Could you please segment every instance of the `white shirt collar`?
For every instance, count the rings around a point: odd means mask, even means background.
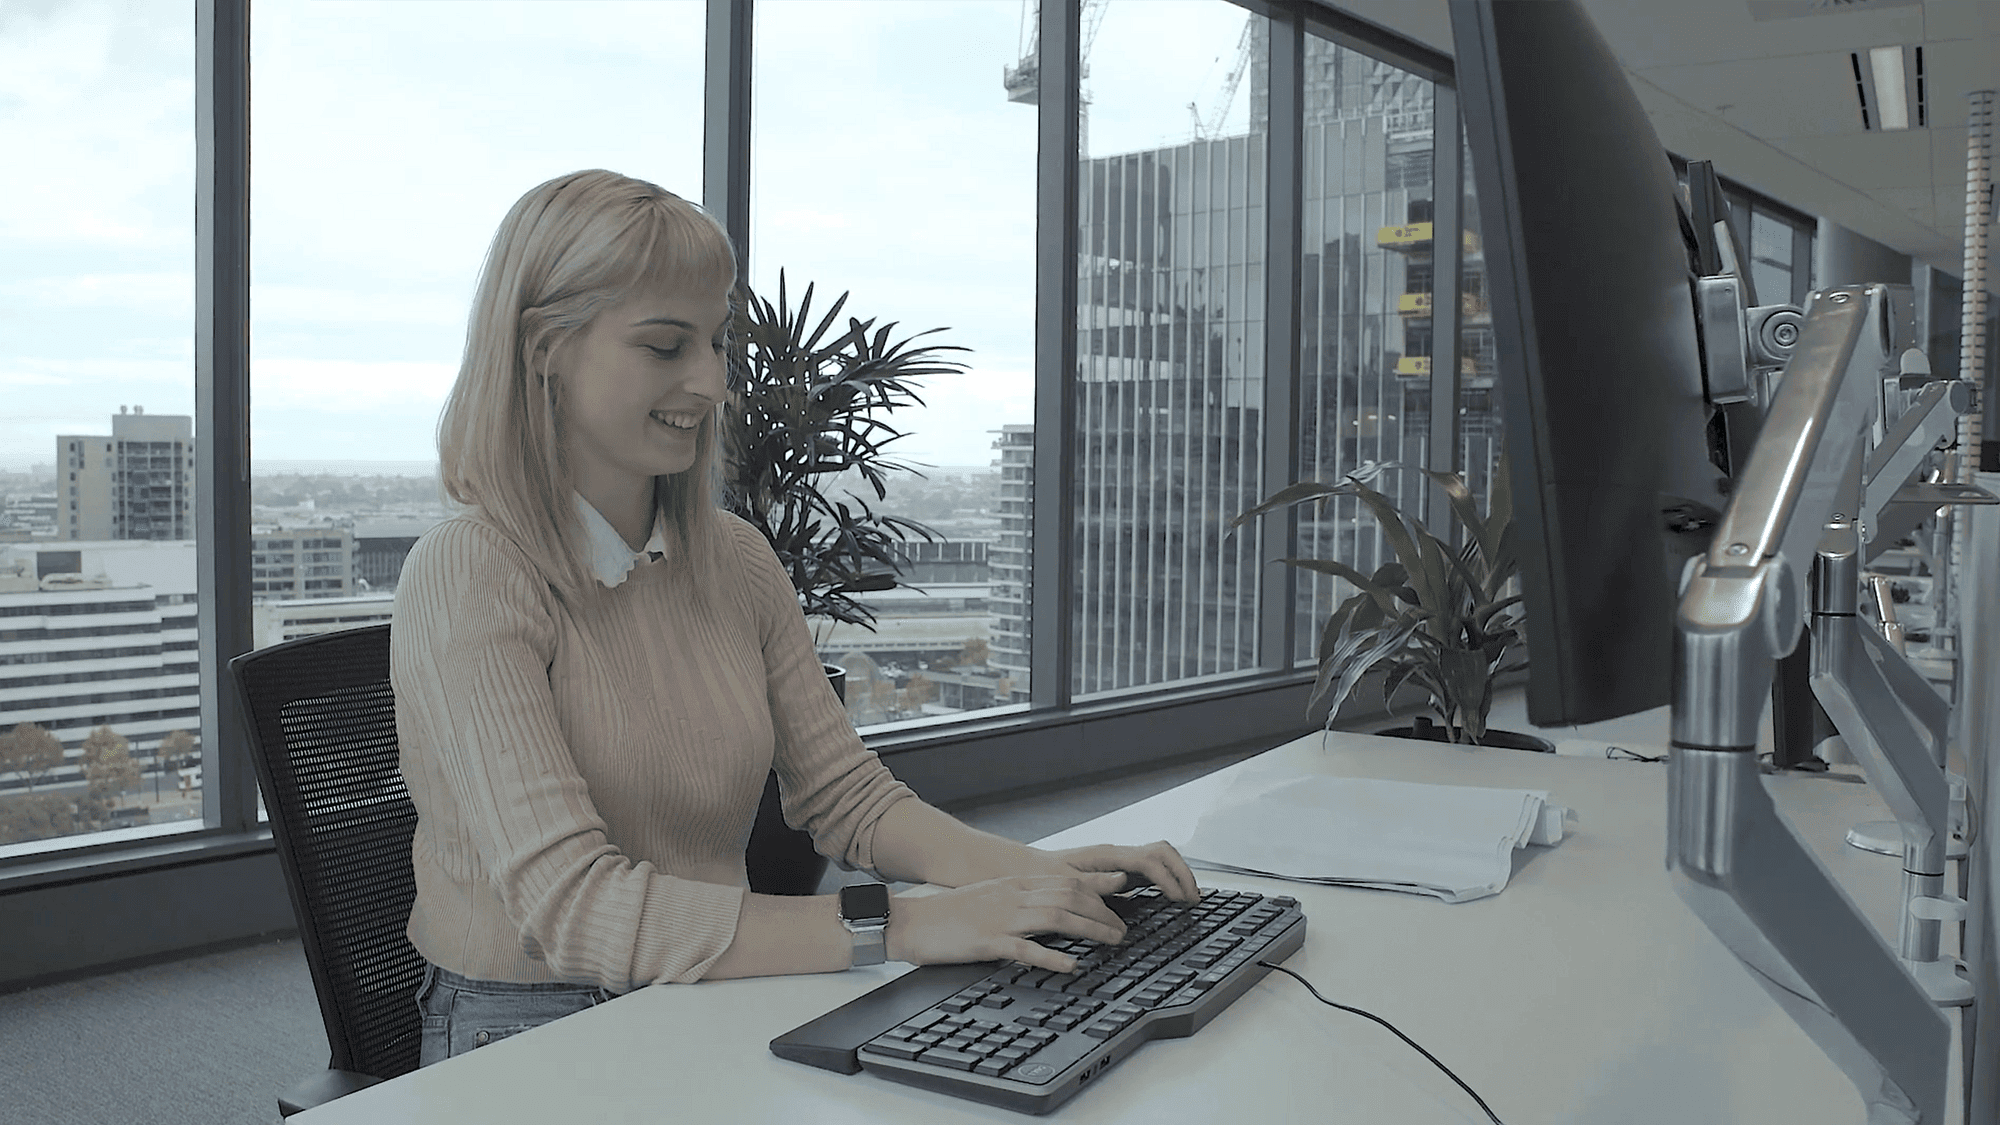
[[[632,569],[641,562],[656,561],[666,552],[664,515],[657,512],[651,537],[640,552],[633,552],[604,516],[579,494],[573,493],[573,500],[588,539],[592,572],[606,588],[615,588],[624,582]]]

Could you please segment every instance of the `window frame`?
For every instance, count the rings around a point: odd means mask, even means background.
[[[227,681],[227,660],[253,647],[248,381],[250,0],[196,0],[196,496],[204,797],[202,825],[130,829],[0,858],[0,927],[22,935],[25,949],[0,961],[0,989],[291,931],[293,917],[268,826],[259,822],[257,785],[242,721]],[[1271,745],[1317,728],[1303,716],[1313,672],[1293,663],[1296,583],[1290,567],[1266,574],[1255,670],[1142,688],[1078,703],[1072,697],[1073,499],[1065,485],[1076,462],[1074,404],[1065,380],[1075,366],[1080,0],[1044,0],[1039,47],[1044,84],[1061,90],[1038,105],[1035,420],[1034,535],[1030,648],[1029,703],[872,730],[865,741],[932,802],[950,808],[1256,744]],[[1440,124],[1456,118],[1451,59],[1312,0],[1228,0],[1271,21],[1271,96],[1265,184],[1265,370],[1296,371],[1300,296],[1302,60],[1308,32],[1395,64],[1437,84]],[[703,201],[748,251],[752,0],[707,0]],[[1265,378],[1261,484],[1267,494],[1290,482],[1296,469],[1296,378]],[[1450,222],[1461,191],[1456,131],[1434,126],[1434,197]],[[1297,539],[1289,510],[1262,519],[1260,553],[1274,558]],[[1379,694],[1363,687],[1341,714],[1346,721],[1380,715]],[[1457,446],[1455,412],[1446,416],[1453,440],[1431,442],[1431,459],[1450,469]],[[1455,331],[1437,337],[1448,353],[1440,390],[1457,368]]]

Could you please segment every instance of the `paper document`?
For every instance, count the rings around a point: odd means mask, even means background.
[[[1569,809],[1548,803],[1548,791],[1457,786],[1334,777],[1309,777],[1251,793],[1228,792],[1204,814],[1181,850],[1190,864],[1214,870],[1305,881],[1403,891],[1463,902],[1500,893],[1511,875],[1513,852],[1526,844],[1559,844]]]

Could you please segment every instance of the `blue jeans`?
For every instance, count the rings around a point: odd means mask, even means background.
[[[416,999],[423,1022],[419,1067],[455,1056],[614,998],[615,994],[601,987],[563,982],[521,983],[470,979],[428,963]]]

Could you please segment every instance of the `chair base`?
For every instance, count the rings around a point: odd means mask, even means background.
[[[327,1103],[353,1092],[379,1083],[383,1079],[350,1071],[327,1069],[301,1082],[279,1098],[280,1117],[286,1117]]]

